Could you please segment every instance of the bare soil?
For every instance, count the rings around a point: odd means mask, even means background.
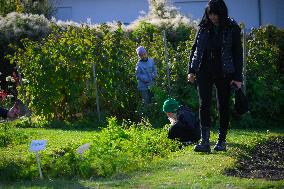
[[[263,143],[258,145],[249,153],[239,158],[237,161],[236,167],[226,170],[225,174],[227,175],[248,178],[261,178],[269,180],[279,180],[284,179],[284,135],[279,137],[274,137]]]

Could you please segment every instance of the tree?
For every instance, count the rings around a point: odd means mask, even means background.
[[[0,15],[2,16],[6,16],[8,13],[13,12],[24,13],[39,14],[39,15],[43,14],[45,17],[50,19],[55,10],[55,9],[52,3],[48,0],[0,0]]]
[[[177,10],[177,8],[171,5],[168,0],[149,0],[149,10],[148,17],[164,19],[167,19],[174,18],[180,14]]]

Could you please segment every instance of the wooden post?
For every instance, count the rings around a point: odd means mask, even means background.
[[[169,96],[171,96],[171,92],[170,79],[170,72],[169,68],[168,55],[167,42],[166,37],[166,33],[164,29],[163,32],[163,39],[165,51],[165,56],[166,68],[167,76],[168,88],[168,92]]]
[[[101,116],[99,102],[98,88],[97,86],[96,71],[96,67],[94,63],[92,63],[93,76],[95,89],[96,99],[96,107],[99,121],[101,121]]]
[[[22,111],[22,109],[24,108],[24,112],[25,110],[24,114],[26,117],[27,115],[29,120],[31,123],[31,115],[29,110],[28,109],[28,105],[26,104],[27,102],[26,93],[24,89],[23,91],[23,95],[22,93],[24,100],[24,107],[23,107],[22,106],[20,111]],[[22,78],[19,66],[18,65],[17,61],[15,61],[17,73],[19,78],[19,85],[22,86],[23,84]],[[17,104],[18,100],[18,96],[15,101]],[[19,113],[22,114],[22,112]]]
[[[246,47],[247,43],[246,36],[246,31],[244,26],[243,30],[242,34],[243,32],[243,84],[244,88],[243,89],[245,94],[246,92],[246,72],[247,58],[247,54],[246,50],[247,51]]]

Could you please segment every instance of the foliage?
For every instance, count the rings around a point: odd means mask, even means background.
[[[42,113],[48,117],[54,117],[58,118],[75,113],[82,109],[85,101],[84,97],[86,94],[85,85],[90,76],[87,71],[91,66],[86,60],[86,53],[88,53],[88,46],[83,44],[90,42],[81,38],[80,37],[80,33],[76,32],[76,28],[70,28],[69,32],[48,35],[50,36],[44,41],[44,46],[36,42],[28,41],[24,42],[27,52],[25,50],[26,58],[23,57],[17,61],[24,76],[29,82],[25,85],[27,86],[25,90],[27,98],[32,99],[30,103],[34,105],[30,109],[37,114]],[[88,40],[92,40],[91,33],[82,31],[86,35]],[[36,51],[38,55],[34,56],[34,51]]]
[[[6,78],[13,77],[17,75],[16,67],[16,63],[14,61],[11,65],[5,56],[11,56],[15,51],[17,47],[22,47],[20,40],[24,38],[28,38],[31,40],[38,40],[50,33],[50,23],[43,15],[21,14],[14,12],[10,13],[4,17],[0,17],[0,46],[1,50],[0,55],[0,68],[1,72],[0,77],[1,85],[1,89],[5,91],[6,93],[14,95],[16,94],[15,89],[16,83],[8,82]]]
[[[247,93],[249,97],[251,114],[253,118],[263,124],[266,124],[270,121],[278,122],[279,123],[283,123],[283,116],[284,101],[283,97],[284,93],[283,88],[284,81],[283,72],[283,61],[284,43],[283,39],[284,35],[284,31],[272,26],[268,26],[257,29],[254,29],[250,34],[248,42],[247,73]]]
[[[147,167],[151,162],[160,160],[162,158],[167,158],[172,151],[178,150],[178,143],[166,138],[167,132],[166,128],[162,129],[153,129],[149,122],[145,121],[138,124],[124,121],[123,125],[119,125],[115,118],[109,118],[108,126],[98,133],[93,131],[89,132],[50,130],[49,131],[41,129],[41,131],[32,130],[24,132],[24,129],[20,129],[18,133],[10,125],[11,132],[17,133],[13,135],[6,135],[7,140],[11,141],[9,144],[11,148],[4,148],[8,145],[1,146],[0,157],[0,174],[1,180],[33,179],[39,176],[35,156],[32,152],[27,153],[28,141],[36,139],[43,139],[47,140],[47,148],[43,151],[39,151],[42,169],[44,177],[53,178],[86,178],[102,176],[109,176],[119,174],[124,174]],[[81,145],[87,143],[91,143],[91,148],[82,155],[77,154],[77,148]],[[21,148],[14,152],[15,147]]]
[[[50,24],[47,20],[47,25],[43,27],[33,23],[31,19],[27,28],[38,27],[46,33],[41,33],[33,32],[34,36],[23,33],[14,34],[13,30],[3,36],[19,43],[20,39],[27,37],[32,40],[36,39],[37,42],[29,40],[24,40],[15,46],[20,48],[17,54],[10,60],[13,63],[17,62],[26,82],[19,89],[22,100],[27,104],[35,115],[39,115],[49,119],[69,119],[79,114],[84,114],[94,110],[96,98],[94,92],[94,88],[92,68],[88,62],[94,62],[97,70],[97,80],[100,104],[105,115],[115,115],[120,118],[130,118],[137,119],[139,115],[139,98],[136,91],[135,65],[137,61],[137,56],[135,52],[135,48],[140,45],[144,45],[147,49],[151,58],[154,58],[159,71],[159,76],[157,79],[157,84],[163,92],[167,91],[166,86],[166,73],[164,55],[164,48],[161,29],[164,29],[150,23],[142,22],[140,26],[130,32],[121,28],[124,27],[119,24],[115,27],[106,25],[96,26],[65,26],[60,27],[54,26],[51,34],[42,41],[39,40],[50,32]],[[171,29],[175,33],[166,32],[169,39],[168,47],[170,55],[170,61],[174,62],[176,53],[174,50],[181,41],[187,41],[194,31],[189,24],[178,24],[180,27]],[[7,16],[6,21],[15,18],[21,22],[25,23],[25,15],[12,14]],[[163,99],[159,103],[155,103],[153,107],[150,107],[150,112],[154,109],[160,109]],[[171,20],[180,14],[176,12],[166,19]],[[8,31],[8,24],[4,24],[4,32]],[[66,49],[70,43],[74,47]],[[181,61],[184,67],[187,61]],[[182,70],[184,76],[186,70]],[[19,30],[25,32],[24,28]],[[45,23],[40,20],[39,23]],[[5,44],[10,43],[7,40]]]
[[[43,15],[48,18],[51,18],[52,14],[54,13],[55,9],[53,4],[51,4],[49,0],[8,0],[10,1],[4,0],[0,0],[0,14],[1,16],[5,16],[11,12],[26,13],[34,14]]]
[[[100,134],[95,136],[92,146],[88,155],[91,160],[91,166],[96,170],[98,175],[103,176],[109,176],[115,173],[119,173],[122,174],[131,171],[143,168],[148,164],[155,159],[160,158],[164,158],[168,156],[170,152],[178,149],[178,144],[168,139],[167,138],[167,129],[157,130],[153,129],[151,125],[147,122],[141,123],[137,125],[125,125],[122,127],[118,124],[115,118],[111,118],[107,121],[109,121],[108,127],[102,130]]]
[[[80,157],[76,152],[76,148],[78,145],[78,143],[72,144],[70,143],[65,146],[60,148],[55,148],[51,150],[47,150],[39,153],[43,175],[46,175],[51,178],[62,177],[69,178],[73,178],[75,176],[80,174],[80,165],[79,167]],[[26,179],[30,180],[34,178],[38,177],[38,169],[35,154],[31,152],[29,153],[22,153],[20,157],[12,157],[15,156],[14,151],[9,151],[5,156],[2,154],[0,166],[1,173],[0,174],[2,179],[11,180]]]
[[[114,42],[120,40],[122,32],[110,33],[107,27],[102,26],[102,31],[91,30],[87,26],[83,28],[69,27],[66,31],[62,31],[55,27],[53,34],[49,35],[43,42],[34,42],[26,40],[24,42],[25,50],[19,51],[17,59],[20,68],[25,78],[29,81],[25,86],[20,88],[20,92],[24,88],[28,99],[30,100],[30,107],[35,114],[42,115],[42,114],[48,118],[67,118],[76,114],[92,108],[87,105],[95,102],[94,91],[92,68],[92,62],[96,67],[98,84],[101,90],[101,102],[107,106],[111,103],[116,108],[123,106],[123,101],[119,100],[112,102],[109,99],[117,99],[115,90],[121,81],[121,77],[125,78],[124,72],[128,72],[128,62],[121,64],[125,58],[121,57],[125,55],[123,48],[118,46],[119,44]],[[117,92],[127,96],[127,91],[122,89]],[[110,68],[116,70],[116,72],[109,72]],[[129,48],[131,45],[124,47]],[[115,80],[108,80],[111,78]]]
[[[41,42],[35,42],[28,40],[23,40],[24,49],[19,49],[12,62],[16,60],[25,79],[29,81],[19,88],[21,94],[25,93],[30,107],[34,114],[43,116],[49,119],[68,119],[78,113],[93,111],[95,99],[92,66],[91,62],[95,63],[100,105],[104,113],[108,115],[115,115],[121,118],[133,118],[137,117],[136,111],[140,105],[136,91],[135,65],[137,61],[137,56],[135,52],[136,47],[140,44],[145,46],[149,53],[149,56],[154,59],[159,72],[156,82],[161,88],[161,90],[167,91],[166,74],[164,55],[164,46],[161,31],[155,26],[145,24],[149,29],[134,31],[131,36],[120,28],[112,32],[106,24],[97,29],[86,26],[79,28],[70,26],[66,30],[62,30],[55,26],[52,34],[51,34]],[[179,58],[175,58],[176,53],[169,42],[168,47],[171,61],[178,66],[172,66],[173,71],[176,69],[185,76],[186,70],[179,67],[186,67],[187,61],[179,61]],[[174,75],[172,79],[177,81],[175,85],[181,85],[180,80],[185,80],[178,75]],[[158,106],[159,110],[163,102],[159,102]],[[191,45],[191,40],[186,44]],[[187,49],[180,49],[186,52]],[[151,36],[147,35],[152,32]]]
[[[4,17],[0,17],[0,42],[1,48],[5,49],[1,52],[1,61],[4,61],[4,56],[8,54],[12,54],[13,50],[13,49],[10,47],[15,45],[21,47],[20,39],[28,38],[32,40],[39,40],[43,37],[50,33],[50,22],[43,16],[28,14],[21,14],[13,12],[14,13],[10,13]]]
[[[51,3],[51,0],[25,0],[21,2],[22,4],[22,8],[23,8],[22,12],[24,13],[28,13],[33,14],[43,15],[47,18],[50,19],[55,12],[55,9],[54,4]]]
[[[43,37],[48,35],[50,32],[50,23],[43,15],[23,14],[13,12],[8,14],[4,17],[0,17],[0,46],[3,50],[4,49],[1,53],[1,61],[5,61],[4,56],[9,55],[11,55],[14,51],[13,46],[20,47],[22,47],[20,41],[21,39],[28,38],[32,40],[39,40]]]
[[[26,134],[22,133],[17,129],[16,129],[10,125],[12,124],[6,123],[0,125],[0,149],[9,145],[15,145],[22,144],[26,142],[27,142],[28,136]]]
[[[18,2],[16,1],[10,1],[4,0],[0,0],[0,16],[4,16],[9,13],[15,11],[16,11],[17,6]]]
[[[60,188],[95,187],[99,185],[101,187],[138,188],[142,187],[157,188],[162,186],[183,188],[189,186],[195,186],[207,188],[234,186],[244,188],[257,188],[262,187],[269,188],[278,188],[283,186],[283,180],[277,181],[268,181],[264,179],[248,179],[228,176],[224,175],[224,171],[228,168],[233,168],[238,157],[244,157],[251,158],[251,153],[255,146],[273,136],[281,136],[284,129],[275,129],[271,130],[261,129],[232,129],[228,135],[228,150],[226,153],[214,152],[208,155],[197,153],[192,150],[192,145],[181,150],[175,151],[176,147],[176,143],[169,141],[165,138],[166,128],[160,129],[153,129],[147,121],[136,125],[126,120],[123,124],[118,124],[114,118],[110,118],[108,127],[102,130],[102,132],[90,130],[88,131],[55,129],[29,128],[13,128],[13,123],[9,123],[9,130],[13,132],[17,131],[28,138],[24,140],[14,135],[10,135],[12,141],[16,141],[5,147],[1,147],[0,154],[0,173],[1,177],[0,188],[16,188],[31,187],[38,188],[51,187]],[[37,139],[44,139],[48,140],[46,149],[39,152],[44,180],[38,179],[39,176],[35,154],[28,151],[30,141]],[[81,156],[76,152],[79,145],[93,142],[90,149]],[[218,135],[218,131],[213,129],[211,133],[211,141],[216,143]],[[133,164],[138,159],[143,163]],[[101,157],[102,161],[92,161]],[[124,169],[124,162],[129,166]],[[146,153],[146,155],[139,153]],[[101,176],[104,174],[108,176]]]
[[[146,25],[155,26],[161,31],[166,30],[167,40],[176,48],[180,42],[186,41],[191,35],[195,33],[197,25],[194,21],[187,17],[183,15],[167,0],[149,0],[149,11],[146,15],[139,18],[131,23],[127,28],[128,30],[132,31],[144,29]]]
[[[167,46],[169,56],[170,80],[171,89],[168,88],[164,41],[161,27],[145,20],[141,20],[136,28],[132,30],[127,30],[119,23],[114,27],[107,25],[102,25],[94,27],[89,25],[60,27],[53,25],[52,33],[41,41],[22,40],[24,48],[18,50],[11,62],[17,61],[24,77],[28,82],[19,88],[22,100],[26,91],[26,100],[34,114],[49,119],[71,120],[78,115],[84,115],[94,111],[96,99],[91,62],[95,64],[100,106],[104,116],[114,115],[120,119],[127,118],[138,120],[141,115],[146,115],[155,126],[160,126],[167,122],[161,109],[163,101],[170,96],[175,98],[182,104],[189,105],[193,110],[198,111],[198,99],[195,85],[189,85],[186,79],[188,59],[195,34],[195,28],[188,25],[182,25],[174,30],[174,36],[170,29],[166,32],[168,41]],[[283,123],[283,103],[283,55],[283,31],[271,26],[252,30],[248,42],[248,60],[246,76],[247,82],[247,92],[250,102],[250,114],[244,115],[239,123],[247,128],[255,124],[262,125],[267,121],[272,120]],[[136,89],[137,82],[135,76],[135,65],[138,59],[135,50],[140,44],[146,47],[150,57],[154,59],[158,72],[155,86],[152,90],[154,97],[153,104],[146,108],[141,107],[139,95]],[[215,123],[217,119],[217,111],[212,111],[212,117]],[[183,28],[179,34],[179,28]]]
[[[42,15],[25,14],[21,14],[13,12],[14,13],[9,13],[7,16],[0,19],[0,31],[2,36],[8,44],[9,43],[14,42],[24,38],[37,39],[38,39],[44,36],[50,32],[50,24],[48,20]]]

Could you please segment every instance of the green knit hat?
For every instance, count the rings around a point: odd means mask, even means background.
[[[179,107],[178,103],[175,99],[171,98],[170,98],[166,100],[163,105],[163,110],[164,112],[173,113],[177,112],[177,110]]]

